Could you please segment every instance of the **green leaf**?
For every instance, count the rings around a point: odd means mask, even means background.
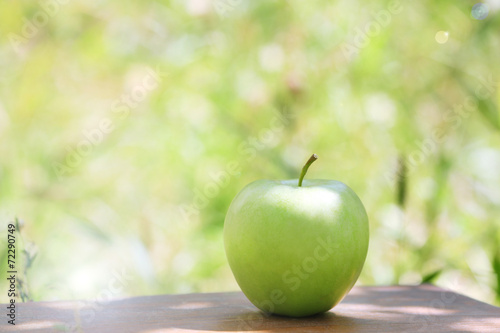
[[[482,116],[486,119],[488,123],[492,125],[496,130],[500,130],[500,124],[499,113],[498,109],[496,105],[492,100],[488,99],[479,99],[478,97],[477,101],[478,109]]]
[[[442,273],[442,269],[439,269],[429,274],[424,276],[422,279],[421,284],[431,283]]]
[[[496,275],[496,279],[497,283],[496,290],[497,299],[499,299],[500,301],[500,252],[497,252],[493,259],[492,263],[492,267]]]

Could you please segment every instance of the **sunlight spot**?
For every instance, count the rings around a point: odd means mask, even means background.
[[[83,293],[92,291],[97,282],[96,279],[97,273],[94,269],[90,268],[80,268],[72,274],[69,280],[69,284],[72,290],[77,290]]]
[[[72,310],[78,307],[78,305],[76,302],[70,301],[58,301],[56,302],[50,302],[44,303],[44,306],[52,309],[67,310]]]
[[[36,330],[44,328],[52,328],[59,322],[43,320],[41,321],[34,321],[20,324],[19,327],[16,323],[17,330]]]
[[[439,44],[443,44],[447,42],[448,41],[449,33],[446,31],[440,31],[435,34],[435,39]]]
[[[211,1],[207,0],[190,0],[186,2],[185,3],[187,12],[192,16],[201,16],[205,15],[209,13],[211,9]]]
[[[211,306],[211,303],[205,302],[194,302],[192,303],[186,303],[178,305],[171,306],[168,308],[175,309],[195,309],[206,308]]]
[[[397,308],[393,311],[406,314],[423,315],[427,316],[432,315],[442,315],[451,314],[457,312],[457,310],[453,309],[439,308],[430,304],[429,306],[406,306],[402,308]],[[439,299],[436,300],[439,301]]]

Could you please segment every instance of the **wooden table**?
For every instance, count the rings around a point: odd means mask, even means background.
[[[98,303],[84,303],[75,301],[22,303],[17,305],[16,326],[8,325],[4,313],[0,325],[0,332],[141,332],[145,333],[172,332],[229,332],[233,331],[278,332],[461,332],[500,332],[500,309],[464,296],[429,285],[416,286],[372,287],[355,287],[339,305],[327,313],[307,318],[298,319],[265,315],[254,307],[241,292],[176,295],[166,295],[137,297]],[[5,305],[1,304],[1,308],[5,310]]]

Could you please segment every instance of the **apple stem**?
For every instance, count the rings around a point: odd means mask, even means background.
[[[318,159],[318,157],[316,154],[312,154],[312,155],[306,163],[302,169],[298,183],[299,188],[300,187],[302,186],[302,182],[304,177],[307,172],[309,167],[312,163]]]

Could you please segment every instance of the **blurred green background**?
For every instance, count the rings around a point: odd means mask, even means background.
[[[433,283],[500,306],[500,92],[499,87],[500,21],[498,0],[478,5],[473,1],[366,2],[349,0],[308,2],[299,0],[254,2],[237,0],[133,1],[5,0],[0,15],[0,237],[6,245],[8,223],[18,218],[22,226],[18,241],[17,263],[25,300],[95,299],[105,294],[114,276],[120,275],[121,285],[110,292],[114,296],[238,290],[226,261],[221,237],[225,213],[233,197],[249,182],[264,178],[276,179],[297,178],[303,164],[314,151],[321,158],[310,168],[307,178],[339,179],[354,189],[365,204],[370,219],[371,241],[366,263],[358,284],[368,285]],[[0,247],[1,277],[6,273],[7,247]],[[6,279],[1,278],[0,290],[7,290]],[[7,302],[6,293],[1,292],[0,302]]]

